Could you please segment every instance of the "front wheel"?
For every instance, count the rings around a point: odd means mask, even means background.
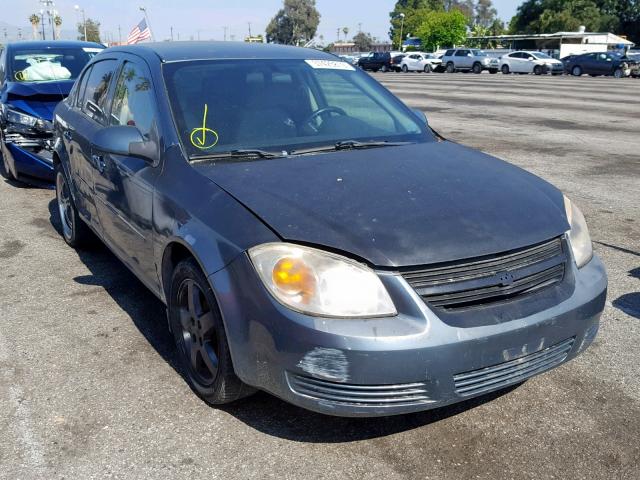
[[[403,65],[402,67],[402,71],[405,73],[409,73],[407,72],[409,71],[407,65]]]
[[[534,68],[533,73],[536,75],[542,75],[543,71],[542,67],[540,65],[536,65]]]
[[[504,64],[501,68],[502,74],[506,75],[511,73],[508,65]]]
[[[431,66],[430,64],[426,64],[424,67],[424,73],[431,73],[432,69],[431,70]]]
[[[381,68],[381,71],[384,73],[388,72],[389,69],[388,69],[387,65],[383,65]]]
[[[624,77],[624,73],[622,69],[620,68],[619,68],[614,71],[614,77],[617,79],[623,78]]]
[[[455,68],[453,63],[451,62],[449,62],[446,67],[446,72],[449,73],[453,73],[455,72]]]
[[[475,63],[472,68],[473,73],[476,74],[481,74],[482,72],[482,65],[479,63]]]
[[[172,275],[170,295],[168,305],[171,330],[177,347],[179,359],[191,387],[204,400],[212,406],[231,402],[253,393],[253,389],[245,384],[236,376],[233,366],[224,326],[214,294],[205,276],[194,259],[185,259],[177,265]]]
[[[92,239],[92,233],[89,228],[80,217],[70,190],[69,184],[59,161],[54,167],[56,196],[63,237],[66,243],[73,248],[78,248],[88,245]]]
[[[16,180],[16,177],[12,171],[10,167],[9,162],[6,155],[4,151],[4,140],[0,132],[0,155],[2,156],[4,177],[10,180]]]
[[[571,71],[572,75],[575,76],[582,76],[582,70],[580,66],[574,66]]]

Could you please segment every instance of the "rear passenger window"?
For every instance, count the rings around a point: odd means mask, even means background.
[[[461,57],[461,56],[465,56],[467,55],[467,51],[465,50],[458,50],[455,55]]]
[[[145,138],[148,138],[155,120],[155,101],[149,72],[146,67],[133,62],[125,62],[116,86],[111,114],[111,125],[135,126]]]
[[[86,85],[82,94],[82,103],[81,107],[83,112],[93,119],[104,124],[106,115],[105,114],[108,92],[111,80],[115,73],[117,62],[116,60],[104,60],[94,64],[87,77]]]

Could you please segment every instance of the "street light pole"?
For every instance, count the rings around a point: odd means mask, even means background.
[[[402,47],[403,45],[403,27],[404,23],[405,15],[404,13],[400,13],[401,23],[400,40],[399,49],[402,53],[403,49]]]
[[[87,26],[86,19],[85,10],[78,5],[75,5],[74,8],[76,12],[80,12],[82,13],[83,23],[83,29],[84,33],[83,38],[84,41],[87,41]]]

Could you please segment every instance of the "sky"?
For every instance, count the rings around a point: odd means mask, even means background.
[[[75,30],[75,24],[81,16],[73,7],[77,4],[86,12],[86,16],[101,21],[101,31],[116,42],[120,37],[124,42],[130,29],[143,18],[139,6],[146,6],[149,17],[149,21],[156,40],[170,39],[172,26],[174,39],[186,40],[191,39],[222,40],[227,29],[227,39],[241,40],[248,34],[250,22],[252,35],[263,33],[269,21],[282,5],[282,0],[55,0],[55,8],[63,19],[63,30]],[[336,40],[338,28],[348,27],[350,36],[362,29],[380,40],[388,40],[389,19],[388,14],[393,8],[396,0],[315,0],[321,16],[318,34],[323,36],[325,43]],[[0,0],[1,25],[7,24],[22,28],[23,35],[29,35],[32,30],[27,17],[42,8],[39,0]],[[514,15],[520,0],[493,0],[500,18],[508,20]]]

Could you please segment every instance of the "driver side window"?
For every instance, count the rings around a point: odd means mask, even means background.
[[[111,125],[135,126],[145,138],[149,138],[155,119],[155,101],[149,72],[146,68],[134,62],[126,61],[122,69],[116,86],[110,120]]]

